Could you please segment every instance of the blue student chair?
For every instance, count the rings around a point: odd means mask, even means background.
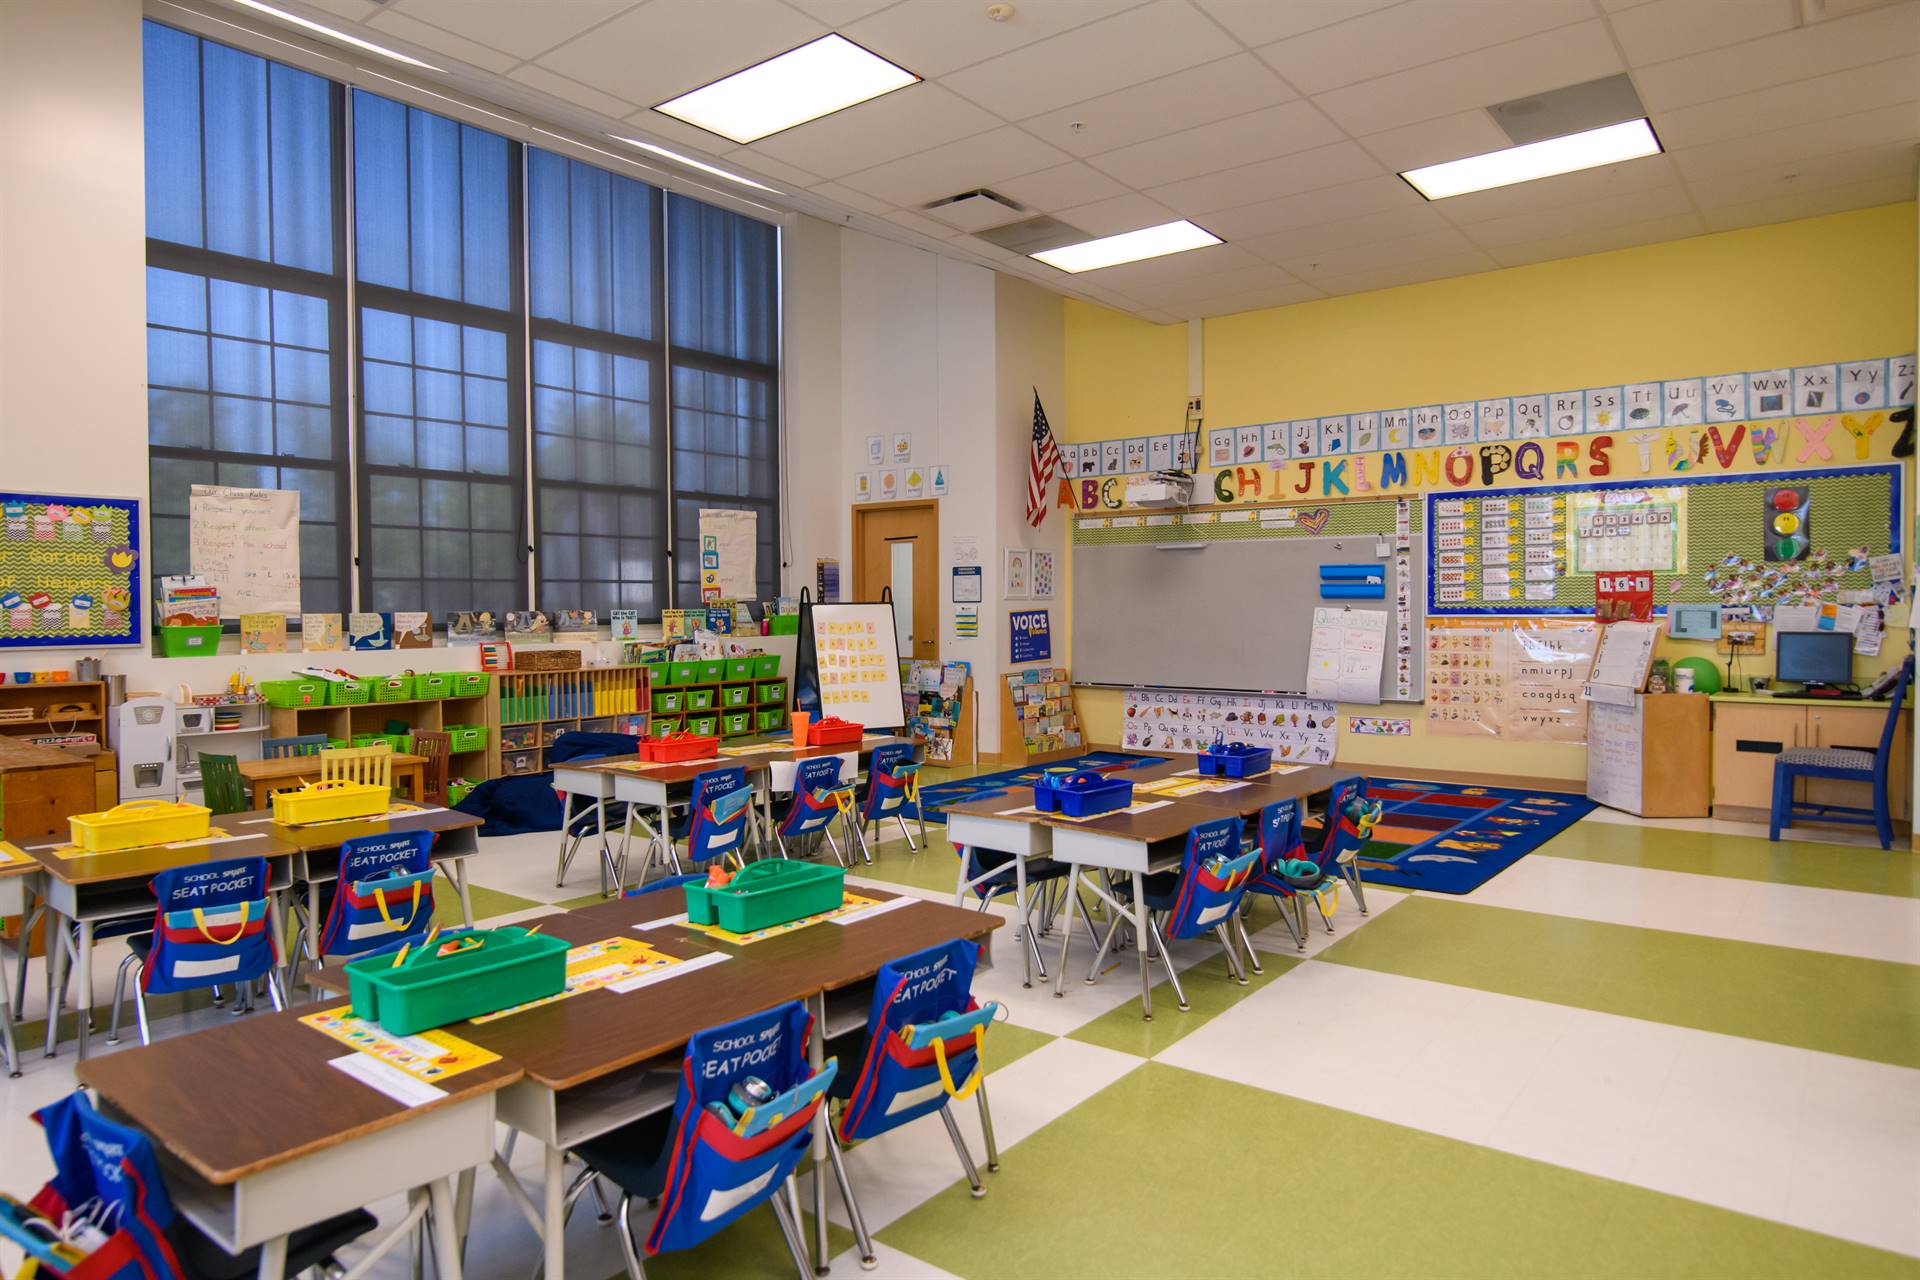
[[[1242,985],[1248,981],[1227,926],[1236,921],[1238,910],[1259,857],[1258,851],[1243,848],[1244,822],[1234,815],[1207,821],[1190,828],[1179,870],[1147,876],[1143,882],[1149,929],[1183,1012],[1190,1007],[1167,948],[1168,940],[1192,938],[1212,932],[1222,945],[1232,977]],[[1090,982],[1099,974],[1105,956],[1126,916],[1115,914],[1086,979]],[[1123,900],[1131,896],[1131,883],[1122,882],[1120,890]]]
[[[1290,799],[1264,806],[1254,840],[1260,856],[1255,875],[1248,881],[1247,894],[1271,897],[1277,902],[1282,920],[1300,951],[1305,951],[1305,924],[1303,896],[1314,892],[1326,879],[1326,873],[1307,857],[1300,800]],[[1250,940],[1245,938],[1242,924],[1243,939],[1252,953]],[[1295,864],[1295,871],[1287,871],[1288,864]],[[1301,864],[1313,866],[1311,874]]]
[[[1328,792],[1328,806],[1317,841],[1311,846],[1304,840],[1303,815],[1297,801],[1280,802],[1263,810],[1259,837],[1260,865],[1248,888],[1250,893],[1274,897],[1280,904],[1282,917],[1300,950],[1305,950],[1305,901],[1312,900],[1329,935],[1333,932],[1332,917],[1339,887],[1351,887],[1362,915],[1367,910],[1355,861],[1380,813],[1378,802],[1368,805],[1364,779],[1354,778],[1336,783]]]
[[[1778,842],[1782,828],[1791,828],[1795,818],[1874,827],[1883,851],[1891,847],[1893,835],[1889,795],[1889,769],[1900,711],[1912,678],[1915,660],[1909,656],[1901,665],[1876,750],[1835,747],[1794,747],[1783,750],[1775,759],[1770,818],[1770,839]],[[1830,779],[1871,783],[1873,802],[1871,808],[1795,801],[1795,782],[1800,779]]]
[[[996,1002],[982,1006],[971,992],[980,946],[968,940],[953,940],[888,962],[878,970],[867,1026],[844,1037],[851,1049],[855,1035],[866,1039],[857,1076],[836,1080],[835,1095],[844,1101],[831,1152],[838,1172],[842,1165],[838,1143],[869,1140],[934,1112],[940,1114],[975,1198],[986,1191],[952,1111],[952,1104],[975,1098],[985,1139],[988,1170],[998,1171],[999,1161],[985,1085],[985,1037],[1000,1007]],[[850,1207],[849,1216],[865,1261],[874,1256],[859,1210]]]
[[[329,957],[356,958],[393,951],[423,939],[430,930],[434,910],[433,875],[430,854],[434,836],[430,831],[386,833],[343,841],[339,869],[319,942],[321,962]]]
[[[798,1223],[797,1196],[789,1179],[810,1146],[812,1123],[837,1072],[831,1059],[818,1073],[810,1071],[805,1055],[812,1019],[801,1003],[792,1002],[697,1033],[690,1040],[673,1106],[591,1140],[573,1151],[586,1167],[566,1191],[566,1211],[595,1180],[603,1177],[621,1191],[618,1208],[620,1244],[630,1280],[645,1280],[643,1257],[694,1247],[765,1202],[772,1207],[801,1280],[812,1277]],[[728,1122],[709,1108],[726,1103],[734,1083],[750,1075],[760,1078],[774,1094],[772,1101]],[[659,1201],[659,1212],[643,1243],[635,1239],[631,1213],[634,1198]]]
[[[704,771],[692,780],[689,802],[684,813],[674,816],[666,833],[654,832],[636,880],[644,886],[656,860],[670,866],[674,875],[686,874],[687,866],[701,868],[717,859],[730,859],[736,866],[744,864],[746,839],[751,823],[753,793],[742,765]],[[675,841],[686,841],[685,867]]]
[[[788,840],[803,844],[815,834],[821,835],[842,867],[851,865],[851,834],[849,849],[843,852],[831,829],[833,820],[852,807],[853,786],[840,780],[842,761],[839,756],[817,756],[802,759],[797,766],[788,808],[774,827],[775,842],[782,857],[791,857]],[[850,825],[842,822],[843,831]]]
[[[861,803],[859,818],[862,827],[873,826],[877,840],[879,827],[889,816],[898,823],[911,852],[918,852],[919,848],[906,824],[906,818],[910,813],[919,824],[922,844],[925,840],[925,822],[919,799],[919,765],[914,759],[914,747],[908,743],[892,743],[875,748],[870,761],[868,787]]]
[[[136,1018],[142,1044],[151,1043],[145,997],[149,994],[167,994],[231,984],[238,990],[235,1013],[246,1009],[250,984],[264,976],[275,1009],[285,1008],[277,970],[278,958],[273,927],[268,865],[264,858],[246,857],[168,869],[151,881],[159,905],[150,931],[128,938],[129,952],[117,971],[109,1043],[118,1043],[120,1007],[129,973],[133,973]]]
[[[614,858],[605,837],[625,825],[625,803],[611,800],[597,806],[594,797],[568,792],[563,797],[560,846],[555,886],[560,887],[581,841],[588,836],[602,836],[602,893],[623,882],[624,866]],[[546,750],[544,758],[549,770],[559,764],[634,754],[637,750],[638,737],[623,734],[565,731]],[[599,816],[604,811],[604,828]]]
[[[1036,915],[1050,927],[1056,913],[1055,891],[1067,891],[1070,866],[1042,856],[1026,860],[1025,875],[1029,890],[1026,919],[1020,922],[1020,932],[1028,948],[1031,964],[1042,980],[1048,978],[1033,925]],[[953,845],[962,865],[959,893],[973,893],[982,912],[996,897],[1017,896],[1019,886],[1014,862],[1017,855],[997,851]]]
[[[317,755],[327,746],[328,736],[321,733],[264,739],[262,745],[263,759],[274,759],[299,756]]]

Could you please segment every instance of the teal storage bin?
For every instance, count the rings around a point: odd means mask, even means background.
[[[748,864],[725,886],[714,889],[693,882],[685,886],[689,924],[716,926],[739,934],[766,928],[835,909],[843,903],[845,872],[843,868],[785,859],[770,859]]]
[[[566,989],[567,941],[508,925],[492,929],[441,933],[433,946],[418,948],[396,968],[392,954],[367,957],[345,965],[355,1016],[376,1023],[390,1035],[409,1035],[554,995]],[[447,956],[438,954],[447,942],[476,938],[479,944]]]

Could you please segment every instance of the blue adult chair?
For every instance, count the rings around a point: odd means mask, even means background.
[[[120,1006],[129,972],[133,972],[136,1019],[142,1044],[151,1043],[145,996],[234,984],[239,993],[237,1012],[245,1008],[250,984],[264,976],[275,1009],[285,1008],[277,971],[278,957],[272,921],[268,863],[262,857],[246,857],[170,869],[157,875],[151,884],[159,904],[151,931],[128,938],[129,952],[117,972],[109,1043],[118,1043]]]
[[[1191,827],[1178,871],[1148,875],[1143,882],[1149,930],[1183,1012],[1190,1007],[1166,945],[1169,939],[1193,938],[1212,932],[1222,945],[1232,977],[1242,985],[1248,981],[1227,926],[1234,921],[1259,857],[1258,851],[1243,848],[1244,822],[1234,816],[1210,820]],[[1116,914],[1094,959],[1087,981],[1095,980],[1125,915]],[[1131,897],[1131,884],[1123,881],[1119,888],[1123,901]]]
[[[919,823],[922,843],[926,837],[924,816],[919,799],[919,765],[914,759],[914,746],[908,743],[892,743],[875,748],[870,761],[868,789],[861,802],[859,817],[862,828],[872,824],[877,841],[880,827],[889,816],[897,822],[911,852],[918,852],[919,848],[906,824],[906,818],[910,813]]]
[[[791,796],[787,809],[774,828],[775,843],[782,857],[792,857],[787,841],[804,842],[816,834],[821,835],[842,867],[850,866],[852,861],[851,836],[849,848],[844,854],[831,829],[833,820],[844,812],[843,806],[851,807],[853,787],[840,779],[842,760],[837,755],[802,758],[796,769]],[[842,822],[843,831],[850,824]]]
[[[1836,747],[1795,747],[1784,750],[1775,758],[1770,818],[1770,840],[1779,841],[1782,827],[1791,828],[1795,818],[1875,827],[1882,850],[1890,849],[1893,837],[1888,774],[1899,714],[1913,674],[1915,660],[1910,656],[1901,665],[1876,750]],[[1873,801],[1872,808],[1795,801],[1795,782],[1802,778],[1870,782]]]
[[[587,1166],[566,1192],[566,1210],[599,1177],[619,1188],[620,1243],[630,1280],[645,1280],[643,1257],[694,1247],[763,1203],[771,1205],[801,1279],[812,1277],[794,1208],[782,1194],[798,1202],[789,1180],[811,1144],[811,1126],[837,1071],[831,1059],[818,1073],[808,1069],[806,1050],[812,1019],[797,1000],[696,1034],[690,1040],[673,1106],[582,1144],[573,1153]],[[709,1108],[727,1102],[734,1083],[749,1075],[760,1078],[775,1096],[730,1124]],[[635,1198],[660,1201],[659,1212],[643,1244],[634,1239],[631,1207]],[[842,1194],[852,1203],[842,1171]]]

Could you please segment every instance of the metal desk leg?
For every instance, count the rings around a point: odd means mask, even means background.
[[[1141,983],[1141,992],[1144,1020],[1151,1021],[1153,1017],[1151,1003],[1151,977],[1149,959],[1152,937],[1148,929],[1148,912],[1144,891],[1144,875],[1136,870],[1131,876],[1132,884],[1134,928]],[[1171,970],[1172,961],[1168,956],[1168,965]]]
[[[432,1228],[437,1273],[441,1280],[462,1280],[462,1240],[457,1228],[457,1215],[452,1191],[447,1179],[441,1178],[430,1183],[427,1189],[432,1212]]]
[[[1068,901],[1066,918],[1062,933],[1062,946],[1054,983],[1054,996],[1062,999],[1064,977],[1067,967],[1072,935],[1072,928],[1080,903],[1080,866],[1070,865],[1066,881]]]
[[[284,1235],[271,1238],[261,1244],[258,1267],[258,1280],[284,1280],[285,1275],[288,1246],[288,1237]]]
[[[471,902],[467,871],[467,860],[465,856],[447,860],[451,866],[450,878],[453,880],[462,911],[464,925],[470,929],[476,927]]]
[[[1013,858],[1016,877],[1016,902],[1018,934],[1021,944],[1024,971],[1023,988],[1031,988],[1033,977],[1033,958],[1037,943],[1029,913],[1028,886],[1025,857],[1017,854]]]
[[[47,958],[46,1027],[44,1057],[52,1058],[57,1052],[60,1012],[64,999],[69,957],[69,922],[64,915],[48,906],[45,916],[45,933]]]
[[[669,811],[666,799],[664,795],[658,809],[660,822],[659,829],[659,837],[664,847],[667,865],[671,866],[675,875],[682,874],[682,870],[673,841]]]
[[[77,1021],[77,1060],[85,1061],[89,1051],[90,1029],[94,998],[92,967],[94,936],[94,926],[91,920],[80,920],[78,924],[79,941],[76,962],[79,968],[77,982],[79,1007]]]
[[[22,1074],[18,1054],[12,1008],[9,995],[10,986],[6,973],[5,943],[0,941],[0,1046],[4,1051],[4,1062],[9,1077],[16,1078]],[[28,935],[23,930],[20,963],[23,969],[26,963],[25,940]]]
[[[320,885],[313,879],[309,868],[307,895],[306,945],[310,962],[317,967],[322,963],[320,948],[320,931],[321,927],[320,906]]]
[[[828,1107],[823,1101],[816,1111],[811,1148],[813,1163],[814,1267],[816,1275],[825,1276],[830,1272],[830,1257],[827,1180],[829,1173]],[[824,992],[809,998],[814,1026],[809,1045],[809,1059],[812,1070],[817,1072],[824,1067],[824,1029],[826,1025]]]
[[[544,1197],[542,1221],[544,1260],[544,1280],[564,1280],[564,1153],[560,1148],[549,1145],[544,1149]]]

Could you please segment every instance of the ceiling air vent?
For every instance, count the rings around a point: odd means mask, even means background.
[[[1039,215],[1024,220],[977,233],[978,237],[1012,253],[1024,256],[1086,241],[1092,238],[1088,233],[1047,215]]]
[[[1021,205],[1004,196],[986,189],[978,189],[935,201],[922,207],[930,216],[963,231],[974,233],[1010,222],[1020,217],[1025,211]]]
[[[1487,112],[1516,146],[1581,132],[1647,115],[1629,76],[1619,74],[1488,106]]]

